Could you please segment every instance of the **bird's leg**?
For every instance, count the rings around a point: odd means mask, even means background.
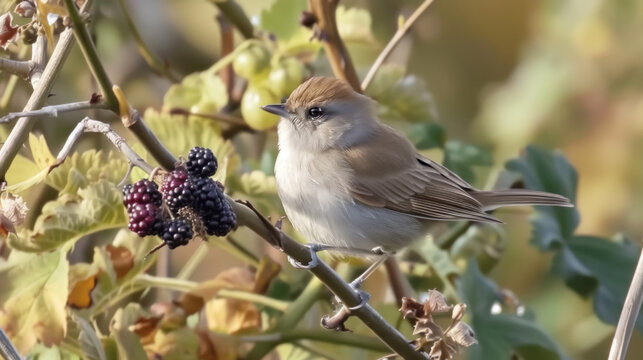
[[[350,283],[351,287],[357,290],[361,287],[364,281],[388,258],[389,254],[383,254],[373,263],[361,274]]]

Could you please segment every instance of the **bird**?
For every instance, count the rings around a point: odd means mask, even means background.
[[[356,256],[391,254],[423,238],[432,224],[441,221],[466,221],[486,223],[502,222],[489,211],[506,206],[541,205],[571,207],[570,201],[562,195],[525,189],[481,190],[475,188],[448,168],[420,154],[409,140],[399,132],[378,119],[375,100],[353,90],[349,84],[337,78],[317,76],[309,79],[297,87],[282,103],[263,106],[263,110],[279,116],[278,133],[278,153],[275,165],[275,174],[278,193],[287,217],[295,229],[305,237],[311,250],[311,262],[307,265],[290,262],[304,269],[316,265],[316,251],[329,250]]]

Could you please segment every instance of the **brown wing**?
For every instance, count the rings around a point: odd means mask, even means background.
[[[496,218],[484,212],[481,204],[467,192],[474,190],[471,186],[455,174],[438,164],[417,154],[415,149],[408,140],[391,128],[383,126],[368,141],[344,151],[346,160],[355,175],[350,191],[354,199],[370,206],[387,208],[420,218],[434,220],[464,220],[494,222],[500,222]]]

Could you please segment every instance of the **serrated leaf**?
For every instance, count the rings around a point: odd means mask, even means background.
[[[103,180],[112,183],[119,183],[127,172],[128,164],[124,157],[120,153],[108,152],[106,156],[102,151],[97,151],[92,149],[79,153],[74,153],[70,156],[60,165],[51,171],[46,180],[47,184],[62,193],[75,194],[80,189]]]
[[[182,116],[160,113],[150,108],[145,111],[145,120],[149,127],[170,152],[176,156],[186,157],[191,147],[200,146],[211,149],[218,160],[219,168],[214,178],[224,183],[226,174],[229,170],[228,167],[236,163],[234,148],[231,142],[222,138],[219,132],[217,125],[210,120],[192,117],[187,118]],[[142,156],[147,155],[144,149],[140,146],[136,148],[138,153]]]
[[[39,252],[54,249],[75,241],[86,235],[99,231],[112,228],[122,227],[127,224],[127,219],[123,208],[121,191],[112,183],[103,180],[78,191],[78,196],[62,194],[57,200],[51,201],[43,206],[41,215],[37,219],[33,229],[25,232],[21,232],[19,236],[9,236],[8,241],[9,245],[28,251]]]
[[[41,254],[29,254],[13,251],[8,260],[0,265],[0,327],[4,329],[20,352],[24,353],[38,341],[48,346],[60,344],[66,335],[67,323],[65,308],[68,290],[68,272],[69,264],[66,258],[66,252],[59,250]]]
[[[266,9],[261,12],[260,19],[260,25],[262,29],[274,34],[275,37],[281,41],[289,40],[301,27],[298,20],[301,12],[307,9],[306,1],[302,0],[276,0],[269,9]]]
[[[46,169],[41,169],[31,160],[19,154],[18,153],[12,162],[6,175],[6,180],[9,185],[6,190],[13,193],[21,193],[44,180],[47,174]]]
[[[550,192],[565,196],[575,205],[577,181],[577,173],[573,167],[562,154],[556,152],[550,153],[540,148],[534,146],[530,146],[525,149],[524,155],[520,158],[508,161],[505,166],[508,170],[517,172],[522,175],[526,188]],[[534,232],[531,242],[543,251],[559,248],[566,239],[571,237],[579,222],[579,214],[577,208],[550,207],[543,206],[535,208],[536,212],[533,223],[534,227]]]
[[[385,65],[380,68],[373,80],[371,84],[366,91],[368,95],[378,101],[377,114],[381,119],[391,121],[428,122],[437,120],[437,114],[432,96],[428,91],[424,82],[419,78],[413,75],[405,75],[405,71],[403,67],[392,65]]]
[[[163,107],[167,112],[174,108],[180,108],[191,112],[193,106],[206,103],[213,105],[210,111],[214,113],[224,106],[225,106],[228,100],[228,96],[225,85],[218,75],[214,75],[206,71],[193,73],[185,77],[180,84],[172,84],[164,96]]]
[[[341,5],[337,7],[336,16],[337,25],[339,34],[342,39],[347,42],[355,42],[374,43],[375,41],[372,31],[371,24],[372,20],[369,11],[365,9],[361,9],[353,7],[349,9]]]
[[[240,178],[241,190],[244,194],[251,196],[256,196],[275,195],[277,192],[275,176],[267,176],[264,172],[257,170],[247,173],[242,174]]]
[[[493,162],[491,155],[489,151],[476,146],[455,140],[452,140],[447,142],[445,146],[444,165],[448,168],[456,173],[468,182],[474,182],[475,176],[473,168],[477,166],[491,166]]]
[[[413,124],[408,132],[408,136],[418,150],[425,150],[439,147],[443,147],[446,141],[446,134],[444,128],[440,125],[434,122],[429,122],[427,123]]]
[[[518,353],[526,360],[559,359],[564,358],[554,341],[537,326],[534,322],[522,317],[506,314],[492,314],[491,307],[499,297],[499,288],[479,271],[476,261],[472,259],[469,263],[468,268],[458,282],[458,289],[472,316],[471,324],[476,334],[479,345],[470,347],[470,359],[509,359],[513,354]]]
[[[106,360],[106,355],[101,342],[96,332],[87,320],[72,313],[72,318],[77,324],[80,330],[79,338],[78,340],[85,357],[91,360]]]

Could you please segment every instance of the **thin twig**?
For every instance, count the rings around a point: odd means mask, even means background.
[[[21,360],[22,358],[19,353],[10,340],[2,328],[0,328],[0,354],[4,359],[9,360]]]
[[[18,76],[22,78],[27,78],[31,68],[31,61],[27,60],[14,60],[6,58],[0,58],[0,71],[3,72],[13,74]]]
[[[370,68],[361,85],[361,89],[365,91],[369,86],[375,75],[384,62],[392,52],[393,50],[419,17],[431,4],[435,0],[425,0],[413,13],[396,32]]]
[[[162,60],[147,47],[135,23],[132,18],[124,0],[119,0],[119,3],[125,18],[128,27],[135,41],[138,50],[145,61],[155,73],[166,78],[175,83],[180,81],[179,77],[169,68],[167,63]]]
[[[30,81],[33,88],[36,88],[38,83],[40,80],[47,63],[47,40],[46,35],[42,34],[37,36],[36,42],[32,46],[32,57],[30,63],[30,68],[28,76]]]
[[[61,113],[90,109],[107,109],[106,105],[102,103],[93,103],[89,101],[80,101],[82,102],[77,102],[46,106],[36,110],[20,112],[12,112],[0,118],[0,123],[8,123],[20,117],[56,117]]]
[[[53,83],[73,45],[74,37],[71,28],[63,31],[48,63],[43,72],[37,85],[22,111],[29,111],[40,108],[48,97]],[[11,163],[15,157],[19,149],[26,140],[31,129],[36,119],[27,117],[19,118],[0,151],[0,179],[4,179],[7,171]]]
[[[386,260],[384,264],[386,269],[390,284],[394,294],[398,306],[402,305],[402,298],[405,297],[410,298],[414,298],[415,294],[408,280],[404,275],[401,270],[398,262],[395,257],[389,256]]]
[[[197,113],[188,111],[187,109],[174,107],[168,112],[172,115],[197,116],[198,117],[206,118],[225,123],[232,125],[246,127],[248,131],[252,130],[241,118],[221,112],[214,114]]]
[[[127,143],[124,138],[120,136],[117,132],[112,129],[110,125],[96,120],[91,119],[86,117],[76,126],[69,136],[63,147],[57,156],[57,162],[52,168],[62,163],[70,153],[74,145],[82,134],[89,132],[103,133],[129,160],[133,165],[137,166],[147,173],[152,172],[154,168],[140,157]]]
[[[308,0],[308,6],[309,10],[315,17],[317,21],[314,27],[314,35],[322,42],[335,76],[348,82],[356,92],[362,93],[358,77],[348,52],[339,34],[336,21],[336,10],[339,0]]]
[[[626,356],[627,350],[636,321],[643,301],[643,251],[642,251],[629,289],[624,304],[623,309],[621,313],[609,354],[608,360],[624,360]]]
[[[112,85],[97,53],[96,49],[86,28],[83,20],[79,13],[74,0],[64,0],[69,16],[74,34],[78,42],[79,46],[90,69],[100,88],[106,104],[111,109],[116,110],[118,106],[116,98],[111,89]]]
[[[254,37],[254,29],[252,24],[247,16],[241,7],[236,1],[232,0],[210,0],[230,22],[237,28],[244,38],[249,39]]]

